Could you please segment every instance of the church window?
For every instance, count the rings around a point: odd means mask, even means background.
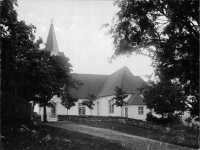
[[[51,107],[51,116],[52,118],[56,117],[56,105],[55,105]]]
[[[139,115],[143,115],[144,113],[144,107],[138,107],[138,113]]]
[[[79,109],[78,108],[79,114],[80,115],[85,115],[85,107],[82,103],[78,103]]]
[[[114,100],[109,100],[109,113],[114,113]]]

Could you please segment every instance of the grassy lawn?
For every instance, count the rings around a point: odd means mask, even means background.
[[[122,145],[102,138],[98,138],[93,136],[80,133],[76,132],[69,131],[53,127],[42,126],[38,127],[32,124],[26,124],[27,127],[32,130],[34,129],[34,130],[39,133],[32,133],[28,131],[20,131],[21,125],[23,125],[19,123],[15,123],[11,126],[12,125],[2,125],[2,132],[4,132],[0,134],[6,138],[2,140],[0,148],[0,149],[5,150],[57,150],[72,149],[76,150],[81,149],[88,149],[86,150],[92,149],[96,150],[97,149],[122,149]]]
[[[117,131],[134,135],[148,138],[152,139],[169,143],[181,146],[193,148],[198,148],[198,140],[192,139],[182,138],[182,137],[170,135],[168,134],[153,130],[140,127],[137,126],[120,123],[105,122],[97,121],[72,121],[78,124],[82,124],[94,127],[110,129]]]

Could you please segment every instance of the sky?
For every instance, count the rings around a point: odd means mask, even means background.
[[[113,46],[113,39],[109,36],[106,35],[107,28],[101,28],[103,24],[110,23],[115,14],[119,11],[118,7],[113,5],[113,1],[99,0],[94,1],[88,0],[89,1],[83,0],[78,1],[76,0],[72,1],[66,0],[18,0],[18,6],[20,7],[16,7],[18,15],[18,20],[24,20],[28,24],[32,24],[37,27],[36,38],[42,37],[44,42],[46,42],[52,18],[53,22],[58,46],[60,52],[64,52],[65,56],[69,58],[72,65],[72,69],[74,73],[95,74],[103,74],[108,75],[113,73],[126,65],[129,68],[133,75],[142,77],[147,82],[145,75],[149,75],[153,73],[153,69],[150,58],[145,56],[135,55],[129,56],[131,57],[123,56],[119,57],[111,63],[107,62],[114,52]]]

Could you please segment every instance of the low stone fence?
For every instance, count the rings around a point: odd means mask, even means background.
[[[129,118],[120,117],[110,116],[91,116],[85,115],[81,116],[73,115],[58,115],[58,120],[61,121],[65,120],[80,121],[97,121],[108,122],[112,122],[128,124],[145,128],[156,130],[161,132],[166,133],[173,135],[189,138],[196,139],[198,139],[198,135],[194,135],[186,133],[184,130],[174,130],[168,127],[164,126],[156,125],[150,122]]]

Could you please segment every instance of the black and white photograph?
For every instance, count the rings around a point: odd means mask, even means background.
[[[1,136],[0,149],[5,150],[140,150],[200,150],[200,137],[199,70],[199,35],[200,31],[199,20],[200,9],[198,0],[71,0],[0,0],[1,12],[0,16],[1,46],[0,58],[1,66],[1,85],[0,116]]]

